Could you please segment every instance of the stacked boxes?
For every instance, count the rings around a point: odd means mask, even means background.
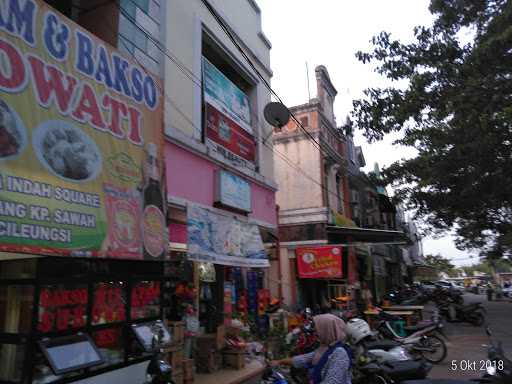
[[[196,365],[198,372],[205,373],[211,373],[219,370],[222,362],[222,356],[219,349],[220,344],[218,339],[217,334],[208,334],[200,336],[196,337],[197,346],[196,361]]]

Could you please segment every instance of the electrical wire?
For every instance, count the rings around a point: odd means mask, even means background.
[[[317,147],[322,155],[322,147],[320,143],[315,140],[315,139],[310,133],[295,116],[289,108],[285,104],[276,92],[272,89],[270,85],[253,63],[231,32],[229,28],[211,5],[207,0],[201,0],[209,12],[211,14],[240,53],[245,59],[249,65],[261,80],[265,86],[271,93],[288,111],[290,115],[295,122],[304,132],[309,138]]]

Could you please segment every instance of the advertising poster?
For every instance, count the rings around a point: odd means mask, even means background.
[[[221,215],[198,206],[190,205],[187,210],[188,220],[188,259],[195,261],[242,267],[268,267],[269,263],[267,254],[264,248],[259,229],[256,225],[238,221],[232,217]]]
[[[296,254],[299,277],[302,278],[343,278],[342,263],[342,250],[340,247],[326,246],[321,246],[319,247],[312,247],[296,248]]]
[[[253,136],[241,128],[230,119],[209,104],[206,104],[206,120],[207,138],[221,145],[235,154],[240,157],[251,162],[255,162],[256,150],[256,143]]]
[[[27,0],[22,2],[0,2],[0,189],[0,251],[47,255],[144,259],[158,259],[164,257],[168,242],[165,218],[163,170],[162,100],[157,79],[99,39],[40,1]]]
[[[218,69],[204,57],[203,58],[204,96],[206,102],[231,119],[236,124],[242,128],[252,136],[253,132],[251,125],[251,113],[249,99],[247,95],[234,84]]]
[[[244,179],[234,174],[221,169],[217,172],[216,199],[216,203],[222,204],[224,206],[236,209],[245,212],[251,212],[252,207],[251,196],[251,184]]]

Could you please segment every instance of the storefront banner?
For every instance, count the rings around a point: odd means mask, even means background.
[[[340,247],[328,246],[323,246],[319,247],[312,247],[296,248],[296,254],[299,277],[302,278],[340,278],[343,276],[342,272],[342,251]]]
[[[236,155],[248,161],[253,162],[255,161],[256,153],[256,142],[253,136],[243,129],[232,120],[208,103],[205,106],[206,114],[206,135],[208,139],[222,146]]]
[[[188,208],[188,256],[190,260],[240,267],[269,267],[269,262],[262,241],[259,229],[256,225],[239,221],[232,216],[225,216],[191,204]]]
[[[234,84],[219,70],[210,62],[204,56],[202,59],[204,96],[205,102],[211,105],[228,117],[245,130],[252,135],[253,131],[251,125],[251,110],[248,96]]]
[[[219,170],[216,175],[217,176],[216,195],[216,202],[228,207],[234,208],[246,212],[251,212],[251,184],[239,176],[223,170]]]
[[[168,240],[165,218],[163,170],[162,98],[159,89],[159,80],[106,44],[41,1],[28,0],[0,2],[0,147],[0,251],[45,255],[121,258],[130,259],[159,259],[165,256]]]

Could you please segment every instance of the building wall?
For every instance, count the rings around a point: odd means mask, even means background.
[[[199,156],[176,145],[171,143],[166,143],[166,171],[169,176],[167,178],[167,190],[168,196],[172,199],[181,199],[208,206],[213,206],[215,199],[215,174],[221,167],[205,158]],[[251,219],[256,220],[270,227],[277,227],[277,221],[275,207],[275,196],[274,191],[258,184],[253,181],[249,181],[251,186],[251,194],[252,212],[247,216]]]
[[[278,190],[276,194],[276,199],[281,211],[309,208],[316,208],[324,206],[323,199],[321,169],[321,161],[319,152],[306,137],[300,136],[293,136],[286,140],[273,143],[276,151],[284,155],[288,160],[287,162],[279,156],[275,156],[275,170],[276,180],[278,184]],[[291,162],[295,167],[290,166]]]
[[[165,3],[166,28],[165,35],[165,46],[174,60],[166,59],[164,64],[166,98],[165,103],[165,131],[168,136],[181,141],[199,151],[207,152],[206,146],[202,142],[202,121],[201,64],[203,31],[207,32],[237,66],[254,86],[249,96],[251,100],[253,127],[258,144],[257,152],[259,169],[258,173],[270,182],[273,180],[273,153],[269,148],[261,144],[261,140],[269,135],[271,128],[263,119],[263,109],[270,100],[269,92],[234,45],[229,39],[201,0],[170,0]],[[245,0],[207,0],[240,39],[240,43],[267,82],[270,82],[270,45],[261,31],[261,16],[257,7],[253,1]],[[251,178],[254,173],[246,172]]]

